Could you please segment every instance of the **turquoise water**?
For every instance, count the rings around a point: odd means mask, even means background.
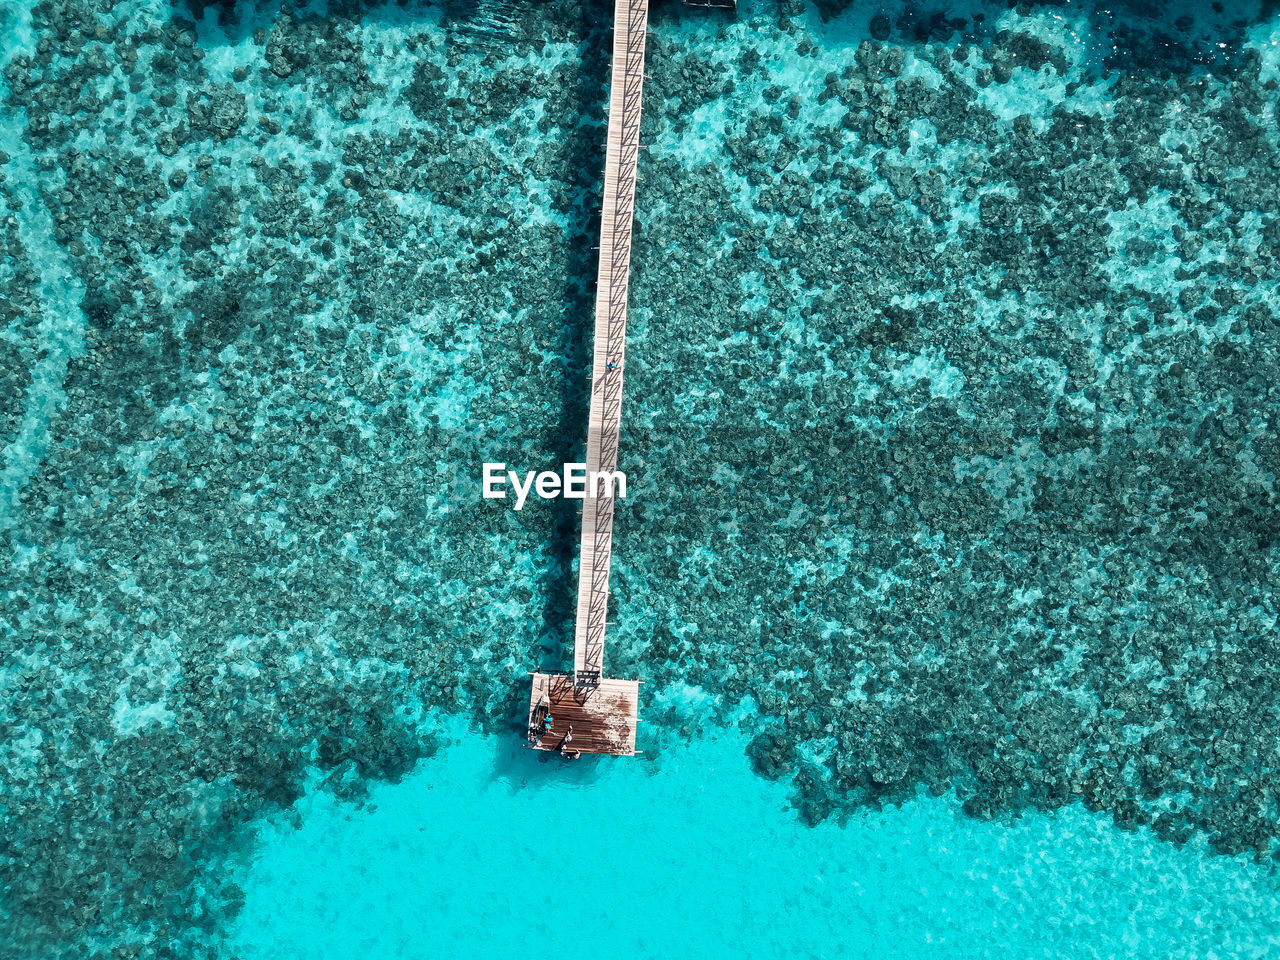
[[[1167,844],[1145,832],[1131,835],[1079,807],[1002,822],[976,822],[949,800],[922,796],[899,807],[854,813],[847,824],[804,828],[790,814],[787,786],[760,780],[744,760],[745,737],[712,727],[692,742],[664,750],[659,761],[588,763],[575,769],[537,761],[515,740],[479,737],[454,722],[444,727],[452,746],[399,784],[377,786],[359,809],[322,792],[310,794],[292,814],[260,828],[251,869],[241,878],[246,903],[230,942],[243,960],[287,960],[304,944],[313,960],[383,960],[435,956],[510,957],[587,946],[606,956],[648,958],[790,957],[805,958],[924,957],[946,960],[1125,957],[1139,959],[1274,956],[1280,948],[1280,885],[1251,865]]]
[[[0,960],[238,960],[258,956],[509,956],[581,936],[580,918],[551,919],[572,886],[615,953],[746,955],[1242,958],[1275,955],[1276,864],[1280,861],[1280,535],[1280,295],[1280,25],[1271,4],[988,3],[745,2],[736,19],[656,7],[649,45],[622,453],[630,494],[618,517],[609,671],[646,680],[637,763],[538,764],[518,746],[529,670],[567,666],[577,542],[577,504],[536,502],[518,513],[479,496],[482,462],[540,471],[582,457],[611,9],[596,0],[486,3],[0,2]],[[581,815],[628,867],[616,872],[574,833]]]

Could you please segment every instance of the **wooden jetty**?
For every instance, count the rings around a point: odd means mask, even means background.
[[[587,473],[617,470],[623,382],[630,257],[639,145],[648,0],[615,0],[614,38],[599,263],[595,310],[591,397],[586,460]],[[604,677],[604,655],[615,502],[611,483],[604,486],[603,496],[585,498],[582,519],[573,673],[533,673],[528,729],[529,743],[539,750],[557,750],[571,757],[583,753],[634,755],[640,682]]]

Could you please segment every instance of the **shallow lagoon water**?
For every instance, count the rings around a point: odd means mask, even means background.
[[[443,727],[452,744],[400,783],[375,786],[363,807],[317,791],[259,830],[251,866],[238,878],[247,898],[230,945],[242,960],[396,960],[435,956],[520,957],[587,949],[607,957],[719,960],[730,957],[862,958],[915,957],[954,960],[1105,958],[1152,960],[1273,957],[1280,948],[1280,887],[1270,873],[1252,865],[1165,843],[1146,832],[1129,833],[1079,806],[995,823],[971,819],[950,799],[921,796],[900,806],[855,813],[845,825],[801,826],[788,804],[789,785],[757,778],[744,759],[745,739],[733,730],[710,728],[692,742],[665,748],[657,760],[540,762],[515,739],[477,735],[454,722]]]

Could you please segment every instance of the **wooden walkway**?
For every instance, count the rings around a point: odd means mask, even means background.
[[[615,0],[615,24],[594,335],[591,397],[585,469],[590,473],[617,470],[625,357],[625,341],[631,244],[639,145],[648,0]],[[583,500],[573,674],[535,674],[530,704],[529,741],[539,749],[619,754],[634,754],[638,704],[638,682],[604,679],[604,657],[615,501],[611,483],[602,497]],[[574,716],[572,739],[565,745],[559,716]],[[537,715],[543,707],[552,711],[554,734]]]

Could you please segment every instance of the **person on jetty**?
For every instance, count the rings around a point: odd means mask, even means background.
[[[559,749],[563,757],[570,759],[577,759],[580,755],[580,751],[570,746],[572,739],[572,726],[570,724],[560,745]]]

